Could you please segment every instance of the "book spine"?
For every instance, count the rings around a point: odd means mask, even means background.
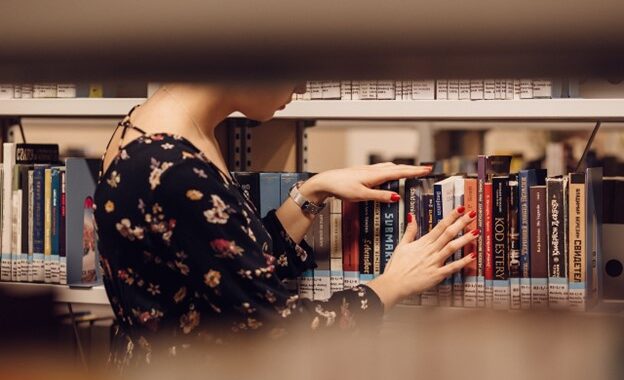
[[[381,206],[381,273],[383,273],[386,265],[390,260],[399,241],[399,202],[382,203]],[[385,182],[381,187],[382,189],[399,194],[399,180]]]
[[[475,308],[477,305],[477,265],[476,261],[473,261],[465,267],[463,271],[464,283],[464,292],[463,305],[464,307]],[[473,178],[469,178],[464,180],[464,205],[466,209],[465,213],[477,212],[477,180]],[[463,257],[477,252],[477,245],[474,240],[463,247]],[[477,220],[473,219],[464,229],[464,235],[477,228]]]
[[[532,99],[533,97],[533,81],[530,79],[520,79],[520,99]]]
[[[464,280],[462,271],[457,271],[452,278],[453,287],[452,292],[453,300],[452,305],[456,307],[463,307]],[[465,196],[464,191],[464,178],[460,178],[454,181],[454,190],[453,209],[458,207],[464,205]],[[462,259],[463,255],[463,249],[461,248],[454,253],[453,260],[458,261]],[[463,231],[458,234],[458,236],[462,236]],[[450,209],[449,214],[453,211]]]
[[[508,100],[513,100],[514,98],[514,80],[512,79],[506,79],[505,82],[506,90],[505,95],[505,99]]]
[[[45,278],[45,264],[44,251],[45,229],[45,170],[45,166],[35,166],[33,174],[33,255],[33,281],[44,282]]]
[[[360,93],[360,83],[362,82],[356,81],[352,81],[351,84],[351,100],[361,100]]]
[[[585,222],[586,218],[585,211],[586,198],[585,185],[585,177],[583,173],[571,173],[569,176],[569,199],[568,203],[569,207],[569,261],[569,305],[571,310],[577,310],[584,311],[586,307],[587,292],[586,271],[587,265],[586,226]]]
[[[373,279],[374,275],[373,264],[373,201],[359,202],[359,210],[360,240],[359,269],[360,283],[365,284]]]
[[[260,202],[260,216],[263,218],[272,210],[279,208],[282,202],[281,201],[280,183],[281,179],[279,173],[259,173],[259,178],[260,188],[259,192]]]
[[[44,184],[44,196],[43,200],[44,204],[44,243],[43,248],[45,267],[45,283],[52,283],[52,270],[53,265],[52,260],[52,183],[51,179],[52,169],[50,168],[45,169]]]
[[[436,80],[436,100],[448,100],[448,80],[444,79],[440,79]]]
[[[407,227],[407,214],[411,214],[413,218],[417,221],[417,231],[415,240],[423,236],[423,232],[427,226],[420,222],[423,220],[422,216],[423,202],[422,198],[423,190],[422,179],[416,178],[407,178],[405,182],[404,196],[401,198],[404,205],[404,223]],[[416,294],[414,295],[410,296],[403,301],[404,304],[413,305],[421,305],[421,294]]]
[[[351,81],[342,81],[340,84],[341,90],[340,99],[343,100],[352,100],[352,86]]]
[[[342,201],[337,198],[331,198],[329,206],[330,206],[330,279],[330,290],[332,294],[344,289],[343,259],[342,226]]]
[[[63,168],[60,172],[61,189],[60,198],[60,215],[59,238],[59,248],[60,270],[60,284],[67,284],[67,262],[66,239],[66,200],[66,172]]]
[[[20,272],[19,276],[21,281],[28,282],[28,223],[29,195],[28,188],[29,170],[33,167],[28,165],[20,165],[19,178],[20,183],[19,188],[22,192],[21,209],[21,222],[20,226],[21,240],[19,243],[19,262]]]
[[[568,286],[566,266],[567,246],[567,235],[565,229],[566,217],[565,219],[566,212],[564,190],[564,178],[547,178],[546,183],[547,207],[548,260],[548,271],[549,307],[553,309],[563,309],[567,308],[568,294]]]
[[[471,89],[471,100],[482,100],[484,97],[484,84],[483,80],[472,80],[470,81]]]
[[[435,100],[435,80],[420,80],[418,81],[412,81],[412,100]]]
[[[33,85],[31,84],[21,84],[21,92],[22,98],[33,98]]]
[[[395,85],[394,81],[377,81],[377,100],[395,100],[396,96]]]
[[[412,82],[410,81],[402,81],[402,100],[412,100]]]
[[[493,308],[493,292],[494,270],[493,232],[493,210],[494,204],[493,189],[491,181],[484,184],[484,226],[482,231],[484,236],[483,242],[484,258],[484,272],[485,294],[485,308]]]
[[[427,193],[423,195],[423,224],[425,227],[425,234],[432,230],[435,224],[435,213],[434,198],[433,193]],[[421,304],[424,306],[437,306],[439,302],[438,301],[438,291],[437,286],[435,286],[422,292],[421,297]]]
[[[11,239],[12,263],[12,268],[11,281],[22,281],[20,274],[21,268],[19,267],[19,263],[17,255],[21,241],[21,214],[22,190],[13,190],[12,201],[12,235]]]
[[[495,84],[496,84],[494,79],[486,79],[483,81],[484,87],[483,99],[488,100],[492,100],[496,99],[495,92],[496,88]]]
[[[359,91],[359,95],[360,99],[365,100],[373,100],[377,99],[377,82],[375,81],[361,81],[360,84]]]
[[[56,91],[58,99],[59,98],[75,98],[76,96],[76,84],[57,84],[56,87],[57,87]]]
[[[397,80],[394,85],[395,87],[395,100],[403,100],[403,82],[399,80]]]
[[[519,227],[519,188],[518,181],[514,179],[509,181],[509,258],[508,267],[509,272],[511,309],[521,309],[521,294],[520,281],[521,273],[520,250]]]
[[[529,254],[530,242],[530,218],[529,195],[529,179],[532,171],[526,170],[521,170],[518,175],[519,183],[519,209],[520,207],[519,218],[520,248],[520,254],[521,276],[520,280],[521,294],[521,309],[527,310],[530,309],[531,301],[530,266],[530,258]]]
[[[359,203],[353,202],[343,201],[343,220],[342,231],[343,253],[344,287],[346,289],[353,288],[359,284],[359,248],[360,244]]]
[[[398,203],[398,219],[397,217],[398,225],[398,238],[397,245],[402,240],[407,224],[405,208],[406,204],[402,201],[406,199],[406,195],[405,186],[406,180],[407,179],[403,178],[398,180],[398,191],[400,199]]]
[[[51,210],[50,231],[51,249],[50,253],[51,259],[51,282],[56,284],[60,283],[60,254],[59,256],[60,248],[59,242],[60,220],[60,199],[61,195],[60,172],[58,168],[51,168]]]
[[[381,247],[381,204],[375,201],[373,204],[373,215],[372,213],[373,221],[373,272],[375,278],[381,274],[381,258],[382,254]]]
[[[12,224],[12,214],[13,174],[15,163],[15,143],[3,143],[3,183],[2,206],[2,237],[1,241],[2,253],[0,267],[0,279],[3,281],[12,281],[12,259],[11,252]]]
[[[460,79],[459,82],[459,100],[470,100],[471,98],[471,85],[470,80],[464,80]]]
[[[459,100],[459,80],[454,79],[456,80],[448,80],[448,100]]]
[[[508,266],[509,258],[509,181],[508,177],[496,177],[492,177],[493,209],[492,213],[493,223],[492,227],[493,233],[493,257],[494,263],[493,298],[492,308],[496,309],[509,309],[510,305],[509,272]]]
[[[11,84],[0,84],[0,99],[13,99],[14,97],[14,86]]]
[[[313,100],[320,100],[322,99],[323,91],[322,89],[323,83],[322,81],[310,81],[309,83],[310,95],[310,99]]]
[[[30,169],[28,172],[28,214],[27,220],[28,224],[27,228],[28,244],[27,253],[28,251],[28,282],[33,282],[35,277],[34,276],[34,243],[33,239],[34,215],[34,169]]]
[[[446,189],[440,184],[434,184],[434,194],[433,192],[434,200],[435,224],[439,223],[444,218],[445,214],[444,200]],[[437,285],[438,293],[438,306],[452,306],[452,277],[446,277],[441,283]],[[449,258],[445,261],[445,265],[449,263],[451,259]]]
[[[314,270],[314,291],[313,300],[325,300],[329,299],[331,295],[330,280],[330,262],[331,258],[330,245],[330,207],[325,207],[316,217],[314,221],[314,249],[316,262],[317,266]]]
[[[341,87],[339,81],[323,81],[322,84],[322,99],[341,99]]]
[[[477,228],[483,232],[485,231],[484,216],[484,186],[487,179],[487,156],[483,155],[479,155],[477,159],[477,170],[478,174],[477,181]],[[484,235],[482,232],[477,239],[477,307],[486,307],[486,286],[484,270],[485,267],[484,262]]]
[[[530,187],[530,197],[529,201],[530,207],[530,219],[531,248],[530,255],[531,277],[531,309],[544,309],[548,308],[548,285],[547,281],[548,271],[547,232],[546,199],[546,186],[539,185]]]
[[[549,79],[536,79],[532,81],[532,86],[533,98],[538,98],[549,99],[553,97],[553,81]]]

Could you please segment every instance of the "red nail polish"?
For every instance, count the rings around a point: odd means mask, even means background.
[[[480,234],[480,230],[479,229],[475,229],[470,232],[475,236],[478,236]]]
[[[391,199],[392,202],[396,202],[400,200],[400,196],[397,194],[392,194],[390,199]]]
[[[408,224],[411,223],[412,223],[413,219],[413,217],[411,213],[408,213],[407,216],[407,220]]]
[[[470,255],[471,260],[472,259],[475,259],[476,257],[476,253],[472,252]]]
[[[477,214],[476,211],[474,211],[474,210],[470,212],[469,215],[470,218],[474,218],[476,215]]]
[[[457,211],[459,214],[463,214],[465,212],[465,208],[464,206],[460,206],[457,209]]]

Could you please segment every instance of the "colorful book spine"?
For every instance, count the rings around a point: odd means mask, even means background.
[[[521,276],[520,280],[521,302],[521,309],[526,310],[530,309],[531,299],[530,270],[530,259],[529,255],[530,237],[530,215],[529,198],[530,178],[535,176],[534,170],[521,170],[518,175],[519,183],[519,227]]]
[[[360,238],[359,233],[360,229],[359,204],[355,202],[342,201],[343,211],[342,239],[343,247],[343,257],[344,287],[346,289],[353,288],[359,284],[359,254]]]
[[[509,217],[509,259],[508,264],[510,288],[510,308],[516,310],[521,308],[521,295],[520,282],[521,272],[520,251],[519,228],[519,187],[516,175],[509,180],[509,209],[508,213]]]
[[[531,268],[531,308],[540,310],[548,308],[548,246],[546,199],[546,186],[542,185],[538,185],[530,187],[530,198],[529,202],[531,210],[530,232],[531,236],[530,264]]]
[[[423,198],[422,200],[423,190],[423,180],[420,178],[407,178],[405,181],[404,196],[402,196],[402,200],[404,211],[404,226],[408,225],[407,215],[410,213],[417,223],[417,231],[415,240],[423,236],[423,232],[427,227],[420,222],[423,220],[421,216]],[[421,305],[421,294],[416,294],[411,296],[410,296],[403,301],[404,304],[413,305]]]
[[[43,200],[44,204],[44,219],[43,223],[44,229],[44,242],[43,249],[45,265],[45,283],[52,283],[52,204],[52,182],[51,178],[52,170],[51,168],[46,168],[44,178],[44,196]]]
[[[51,283],[60,283],[60,235],[60,202],[61,194],[60,171],[57,167],[51,169],[51,200],[50,233],[50,241],[51,247],[50,251],[51,269]]]
[[[493,292],[494,270],[493,230],[493,207],[494,201],[492,183],[490,182],[486,182],[483,189],[484,199],[484,224],[483,231],[484,269],[485,295],[485,308],[493,308]]]
[[[568,290],[567,267],[566,263],[567,259],[567,242],[568,238],[567,223],[567,209],[566,205],[567,195],[567,178],[560,177],[558,178],[548,178],[546,182],[547,208],[548,259],[548,269],[549,307],[553,309],[566,309],[568,306]]]
[[[493,208],[492,214],[493,222],[492,228],[493,230],[493,257],[494,269],[493,292],[493,300],[492,307],[495,309],[509,309],[510,305],[509,270],[508,266],[509,258],[509,176],[492,176]]]
[[[477,228],[481,231],[485,231],[484,216],[484,186],[487,180],[487,156],[483,155],[479,155],[477,159]],[[482,232],[477,239],[477,307],[485,307],[486,303],[486,287],[484,269],[485,268],[484,261],[484,235]],[[491,287],[487,289],[491,291]]]
[[[569,230],[569,305],[571,310],[583,311],[586,309],[587,287],[587,253],[586,230],[586,200],[585,177],[584,173],[571,173],[569,176],[569,221],[570,225]]]
[[[60,284],[67,284],[67,268],[66,223],[67,216],[66,209],[67,196],[66,193],[66,172],[64,168],[60,172],[61,189],[60,206],[59,242],[59,249],[60,271]]]
[[[11,250],[12,272],[11,277],[12,281],[22,281],[20,274],[21,270],[17,252],[18,252],[21,241],[21,214],[22,190],[13,190],[12,198],[12,227]]]
[[[28,171],[28,207],[27,220],[28,224],[27,229],[28,247],[27,245],[28,259],[28,277],[27,282],[34,282],[34,247],[33,243],[34,227],[34,168]]]
[[[373,267],[374,277],[378,277],[381,273],[381,259],[382,255],[381,246],[381,204],[378,202],[373,202],[373,215],[372,213],[373,221]]]
[[[279,208],[282,202],[281,200],[280,183],[280,173],[273,173],[263,172],[259,174],[259,183],[260,187],[259,191],[260,205],[260,215],[263,219],[267,215],[269,211]]]
[[[361,284],[365,284],[374,278],[373,261],[373,217],[374,207],[372,201],[359,202],[360,247],[359,258],[359,277]]]
[[[464,282],[463,305],[465,307],[473,308],[477,307],[477,265],[476,261],[473,261],[465,267],[463,271]],[[477,179],[473,178],[466,178],[464,181],[464,204],[466,213],[477,212]],[[477,245],[474,240],[463,247],[463,257],[477,252]],[[464,228],[464,233],[468,233],[477,228],[477,220],[473,219],[471,223]]]
[[[389,203],[382,203],[380,212],[381,220],[381,273],[383,273],[386,265],[390,260],[399,241],[399,202],[391,202]],[[381,189],[393,192],[399,194],[399,180],[387,182],[381,185]]]
[[[332,198],[329,202],[330,212],[330,290],[332,294],[344,289],[343,255],[342,228],[342,201],[337,198]]]
[[[463,307],[464,280],[462,271],[457,271],[452,278],[453,289],[452,287],[452,305],[456,307]],[[454,192],[453,195],[453,199],[454,209],[460,206],[464,206],[465,192],[464,194],[465,186],[465,180],[463,177],[459,177],[454,180],[453,185]],[[462,259],[463,255],[463,249],[461,248],[454,253],[453,258],[454,261],[458,261]],[[461,236],[463,231],[458,234]]]
[[[432,230],[435,225],[436,220],[435,215],[434,197],[431,189],[427,191],[423,196],[423,219],[422,221],[425,228],[426,233]],[[422,292],[421,297],[421,304],[424,306],[436,306],[439,304],[438,295],[438,290],[436,286],[433,287]]]
[[[452,212],[454,203],[454,183],[457,177],[449,177],[434,184],[434,190],[435,212],[436,224],[438,223]],[[452,306],[452,300],[453,276],[448,276],[438,286],[438,301],[440,306]],[[446,261],[447,264],[453,261],[452,255]]]

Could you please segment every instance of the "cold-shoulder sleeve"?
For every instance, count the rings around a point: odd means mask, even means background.
[[[307,244],[297,245],[290,239],[273,211],[264,220],[266,230],[258,221],[257,217],[249,212],[236,194],[222,182],[205,162],[197,159],[187,159],[168,169],[162,176],[155,192],[155,202],[175,225],[169,242],[176,252],[176,266],[192,287],[192,294],[202,302],[194,305],[193,313],[202,313],[201,320],[218,320],[234,333],[253,332],[278,335],[292,328],[353,330],[378,323],[383,313],[383,305],[374,291],[363,285],[336,293],[327,301],[313,301],[301,298],[284,287],[281,281],[281,273],[296,274],[312,264]],[[271,236],[270,242],[260,243],[259,236],[268,232]]]

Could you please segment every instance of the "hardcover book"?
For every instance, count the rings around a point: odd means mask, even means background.
[[[381,273],[383,273],[385,269],[386,263],[390,261],[392,255],[399,241],[399,202],[391,202],[389,203],[380,203],[381,223]],[[399,180],[386,182],[379,187],[379,188],[399,194]]]
[[[345,290],[359,285],[359,253],[360,239],[359,230],[360,232],[359,203],[353,202],[343,201],[343,221],[342,232],[343,254],[344,286]]]
[[[548,273],[548,243],[546,205],[546,186],[539,185],[530,187],[530,197],[529,202],[531,210],[530,231],[531,237],[530,241],[531,293],[531,309],[544,309],[548,308],[548,285],[547,281]]]
[[[578,310],[583,311],[586,309],[588,264],[586,224],[586,194],[585,173],[570,173],[569,176],[569,241],[569,305],[571,310]]]
[[[509,176],[493,176],[492,181],[493,205],[492,217],[493,221],[492,229],[493,245],[493,266],[494,270],[493,291],[493,300],[492,307],[495,309],[510,309],[509,261],[509,228],[510,224],[509,219],[509,200],[510,196],[509,181]]]
[[[553,309],[566,309],[568,306],[568,296],[567,259],[568,246],[567,211],[566,202],[567,198],[567,186],[568,178],[559,177],[546,179],[547,207],[548,258],[549,307]]]
[[[464,283],[464,293],[463,306],[473,308],[477,307],[477,261],[473,261],[465,267],[463,271]],[[477,178],[466,178],[464,181],[464,205],[466,209],[465,212],[469,213],[473,211],[477,211]],[[463,252],[463,257],[477,252],[477,243],[474,241],[464,246]],[[473,219],[471,223],[464,228],[464,233],[468,233],[477,228],[477,220]]]
[[[330,216],[330,290],[332,294],[344,289],[343,267],[342,232],[342,201],[337,198],[332,198],[329,200]]]
[[[452,176],[438,182],[434,183],[434,198],[435,216],[436,224],[438,223],[452,212],[454,207],[454,187],[455,181],[462,177]],[[438,286],[438,301],[440,306],[452,306],[452,298],[453,276],[444,279]],[[446,261],[447,264],[453,261],[452,255]]]
[[[33,276],[33,281],[38,282],[45,282],[45,261],[44,252],[45,230],[45,171],[50,166],[42,164],[40,165],[35,165],[33,171],[33,264],[32,268]]]
[[[485,182],[483,190],[483,220],[484,226],[482,231],[483,239],[484,272],[485,308],[493,308],[493,292],[494,270],[493,230],[493,215],[494,199],[492,183],[490,182]]]
[[[313,282],[314,286],[313,295],[313,300],[327,300],[331,297],[330,274],[331,266],[330,262],[331,258],[330,245],[330,207],[325,207],[316,217],[313,222],[314,236],[314,248],[315,260],[317,265],[313,272]]]
[[[519,187],[516,175],[511,175],[509,183],[509,210],[508,214],[509,234],[509,257],[508,266],[510,286],[510,309],[521,309],[521,300],[520,277],[521,268],[520,257],[519,224]]]
[[[364,202],[359,202],[359,226],[360,224],[359,269],[360,283],[365,284],[374,278],[373,261],[373,218],[374,206],[372,201],[368,201]]]

